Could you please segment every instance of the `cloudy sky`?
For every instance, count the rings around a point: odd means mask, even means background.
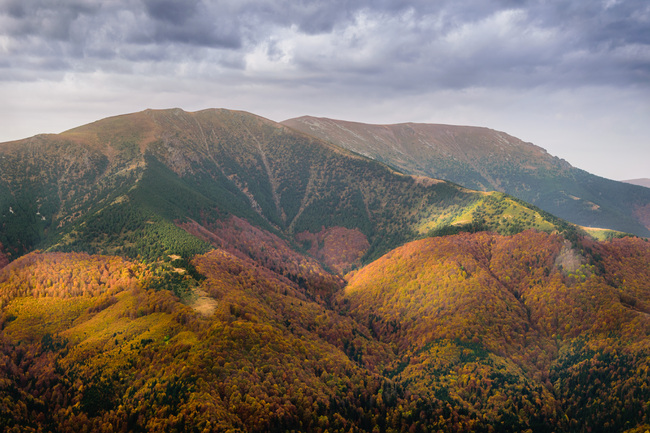
[[[586,170],[615,180],[650,176],[650,1],[641,0],[182,0],[0,0],[0,142],[47,132],[58,132],[105,117],[146,109],[179,107],[189,111],[215,107],[246,110],[277,121],[306,114],[373,123],[424,122],[487,126],[536,144]]]

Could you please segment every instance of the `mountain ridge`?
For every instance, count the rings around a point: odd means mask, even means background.
[[[621,182],[628,183],[635,185],[642,186],[649,188],[650,188],[650,178],[639,178],[635,179],[621,180]]]
[[[465,207],[489,201],[494,204],[500,200],[450,183],[416,178],[396,172],[387,166],[250,113],[218,109],[188,113],[179,109],[146,111],[108,118],[55,135],[46,135],[1,145],[3,172],[2,222],[6,233],[0,241],[11,254],[20,254],[39,244],[47,248],[86,248],[98,237],[88,231],[114,227],[121,233],[117,238],[105,231],[109,242],[118,243],[136,226],[161,233],[173,233],[176,220],[190,218],[205,226],[230,214],[250,220],[255,224],[291,237],[304,231],[319,232],[323,226],[358,229],[370,240],[369,257],[376,257],[392,245],[423,235],[431,230],[451,224],[469,223],[474,217],[471,211],[463,217]],[[545,219],[533,208],[514,212],[540,222]],[[509,221],[492,217],[492,229],[506,229]],[[9,213],[10,208],[20,209],[22,218]],[[117,244],[106,252],[125,249]],[[196,253],[205,248],[195,243]],[[157,254],[168,248],[161,245]],[[167,228],[156,229],[158,223]],[[24,232],[33,233],[26,239]],[[21,237],[14,233],[23,230]]]
[[[572,166],[566,161],[548,154],[543,148],[490,128],[452,125],[412,123],[378,125],[304,116],[281,122],[286,125],[376,159],[407,173],[445,179],[473,189],[502,191],[538,206],[547,211],[577,224],[590,227],[602,227],[634,233],[641,236],[650,236],[650,222],[647,217],[650,193],[633,186],[595,176]]]

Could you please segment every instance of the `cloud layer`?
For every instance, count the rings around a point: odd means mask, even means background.
[[[422,98],[424,94],[449,104],[451,110],[476,110],[479,122],[481,112],[489,119],[488,100],[467,102],[478,96],[502,99],[502,106],[517,105],[516,95],[540,96],[539,106],[554,107],[543,95],[579,95],[591,92],[631,95],[624,103],[639,115],[649,115],[649,104],[633,98],[650,98],[650,4],[645,0],[614,0],[579,2],[572,0],[528,1],[500,0],[301,0],[103,0],[0,0],[0,88],[33,92],[44,82],[51,83],[63,97],[67,88],[73,98],[81,98],[75,83],[100,83],[113,90],[159,100],[162,93],[175,94],[180,103],[191,101],[199,104],[207,89],[219,95],[239,94],[239,101],[265,107],[264,98],[275,97],[277,102],[305,106],[300,97],[320,98],[324,107],[351,100],[384,107],[410,100],[401,110],[412,111],[414,101],[430,114],[434,111]],[[421,114],[410,120],[426,120],[432,116]],[[358,113],[358,120],[371,120]],[[297,114],[319,114],[313,110]],[[387,107],[381,120],[389,117]]]

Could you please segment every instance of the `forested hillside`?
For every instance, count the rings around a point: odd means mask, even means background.
[[[386,165],[248,113],[220,110],[189,113],[176,109],[138,113],[106,119],[56,135],[44,135],[0,145],[0,430],[13,431],[332,432],[643,432],[650,427],[648,375],[650,348],[650,245],[647,240],[607,230],[587,231],[502,192],[480,192],[428,177],[399,174]]]
[[[98,431],[196,430],[221,431],[528,431],[621,431],[650,422],[648,375],[650,319],[650,244],[631,238],[573,246],[560,236],[529,231],[508,237],[486,233],[452,235],[409,243],[354,273],[343,291],[341,281],[316,267],[297,276],[272,270],[261,256],[256,260],[219,250],[195,257],[191,264],[202,277],[195,288],[215,301],[208,310],[197,309],[191,297],[183,303],[169,290],[159,289],[157,273],[151,267],[114,257],[64,253],[29,254],[0,271],[0,291],[2,295],[0,393],[4,396],[0,420],[4,429],[78,431],[85,428]]]
[[[485,233],[422,240],[398,248],[353,275],[341,298],[350,315],[368,326],[374,336],[391,347],[399,360],[392,379],[405,383],[418,401],[443,403],[467,412],[472,420],[465,428],[472,430],[483,424],[498,426],[507,420],[508,428],[518,432],[534,426],[567,431],[620,431],[648,420],[650,405],[647,385],[650,342],[650,264],[641,262],[650,255],[650,244],[644,240],[627,238],[604,243],[583,242],[574,246],[562,237],[536,232],[525,232],[509,237]]]

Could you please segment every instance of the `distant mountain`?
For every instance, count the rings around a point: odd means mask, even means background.
[[[582,229],[506,193],[478,191],[421,175],[407,175],[357,153],[252,114],[222,109],[195,112],[152,110],[104,119],[66,132],[0,144],[0,431],[413,432],[439,431],[460,432],[642,432],[650,428],[650,338],[650,242],[610,231],[599,231],[608,241],[597,241]]]
[[[647,188],[650,188],[650,179],[646,178],[638,178],[640,179],[636,179],[622,180],[621,182],[627,183],[635,185],[643,186]]]
[[[650,236],[650,190],[602,178],[573,167],[565,161],[550,155],[542,148],[522,141],[505,133],[486,128],[448,125],[411,123],[390,125],[374,125],[306,116],[281,122],[287,126],[380,161],[405,173],[423,175],[455,182],[472,189],[505,192],[537,206],[555,215],[577,224],[590,227],[602,227],[632,233],[641,236]]]

